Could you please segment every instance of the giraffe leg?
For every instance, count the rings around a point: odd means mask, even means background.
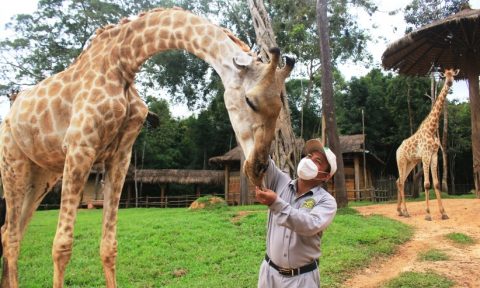
[[[47,193],[51,191],[53,187],[60,178],[61,174],[47,170],[36,165],[32,163],[32,170],[31,185],[32,189],[29,194],[27,194],[23,202],[23,204],[20,219],[20,229],[21,235],[23,235],[34,213]]]
[[[397,181],[397,187],[398,191],[397,198],[397,210],[399,214],[399,216],[409,217],[410,216],[407,209],[406,204],[405,197],[404,184],[408,175],[414,167],[415,167],[416,163],[409,163],[405,160],[407,159],[399,158],[397,160],[397,164],[399,172],[399,177]]]
[[[432,157],[431,170],[434,188],[440,211],[443,220],[449,219],[448,215],[447,215],[442,203],[441,196],[441,192],[439,183],[438,178],[438,156],[436,152]]]
[[[122,147],[106,164],[106,176],[104,190],[103,225],[100,249],[100,253],[106,280],[106,287],[111,288],[116,287],[116,267],[115,267],[117,252],[116,227],[119,202],[124,181],[129,165],[131,157],[133,145],[140,131],[147,113],[139,113],[143,110],[137,111],[137,106],[131,103],[133,113],[138,112],[130,121],[128,125],[124,130],[126,131],[119,143],[118,147]],[[142,102],[140,107],[145,107]]]
[[[45,195],[48,193],[59,178],[58,173],[54,173],[39,167],[32,163],[30,165],[31,169],[29,174],[31,175],[28,187],[30,187],[24,195],[21,207],[18,207],[20,212],[17,218],[19,223],[18,230],[18,241],[20,242],[23,238],[26,228],[33,214],[38,207]],[[6,278],[7,280],[9,273],[8,260],[6,256],[4,259],[2,287],[15,287],[14,284],[7,283]],[[2,234],[7,236],[7,224],[2,229]],[[9,246],[8,242],[5,246]]]
[[[425,220],[430,221],[432,220],[430,212],[429,203],[429,199],[430,181],[430,177],[429,173],[430,171],[431,159],[426,157],[424,157],[423,159],[422,157],[422,161],[424,176],[424,185],[425,193],[426,213]]]
[[[64,273],[71,256],[73,243],[73,237],[74,225],[77,213],[77,208],[81,199],[81,192],[85,185],[87,178],[96,155],[95,148],[72,144],[69,144],[67,150],[63,175],[61,201],[58,223],[52,249],[52,256],[54,264],[54,273],[53,288],[63,287]]]
[[[22,207],[26,193],[30,187],[30,174],[31,162],[20,150],[11,138],[6,142],[3,136],[1,140],[4,144],[2,155],[0,169],[1,171],[5,198],[7,206],[5,223],[1,229],[2,237],[2,243],[4,255],[1,287],[7,287],[14,288],[18,287],[18,275],[17,264],[20,248],[20,244],[22,237],[22,233],[20,227],[20,220]],[[4,131],[4,136],[10,134]]]
[[[106,287],[111,288],[116,287],[116,263],[117,249],[116,230],[118,207],[122,188],[128,167],[129,161],[112,161],[111,165],[108,165],[106,170],[105,185],[103,190],[104,194],[103,219],[102,228],[102,235],[100,247],[100,256],[102,261],[106,282]]]

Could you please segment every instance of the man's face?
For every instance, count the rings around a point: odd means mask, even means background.
[[[318,170],[319,171],[315,180],[320,180],[325,181],[329,179],[331,175],[327,171],[329,167],[329,164],[325,154],[322,153],[317,151],[313,151],[313,152],[307,155],[307,157],[311,159],[315,164],[317,166]]]

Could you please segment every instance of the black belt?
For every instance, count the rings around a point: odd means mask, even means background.
[[[297,268],[284,268],[277,265],[273,262],[272,261],[266,253],[265,258],[266,262],[273,268],[278,271],[281,275],[288,276],[296,276],[305,273],[310,272],[316,269],[317,269],[318,265],[317,264],[317,260],[315,260],[311,263],[301,267]]]

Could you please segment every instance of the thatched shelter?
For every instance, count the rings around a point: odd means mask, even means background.
[[[344,163],[346,187],[349,200],[368,199],[372,197],[373,183],[380,173],[379,172],[385,163],[376,156],[364,148],[365,142],[365,138],[363,134],[345,135],[339,137]],[[237,146],[223,155],[210,158],[209,162],[224,167],[225,182],[225,199],[230,204],[240,204],[240,161],[242,150]],[[253,185],[249,184],[248,192],[249,191],[250,203],[255,203]],[[330,182],[328,189],[334,193],[334,183]]]
[[[224,183],[224,178],[223,171],[215,170],[191,170],[169,169],[137,169],[139,170],[133,171],[133,175],[129,175],[132,177],[131,180],[139,182],[154,184],[163,184],[174,183],[187,185],[190,184],[213,184],[220,185]]]
[[[480,103],[479,86],[480,64],[480,9],[471,9],[467,7],[457,13],[424,26],[408,34],[389,45],[382,55],[382,63],[385,68],[395,70],[402,74],[424,76],[434,69],[459,68],[461,73],[455,79],[468,79],[472,129],[472,146],[474,178],[477,197],[480,198]]]
[[[126,181],[127,190],[126,193],[126,206],[130,206],[130,203],[136,198],[136,202],[140,201],[142,205],[149,206],[166,207],[176,201],[177,203],[176,207],[189,205],[197,198],[201,196],[201,185],[222,185],[224,182],[224,172],[217,170],[193,170],[171,169],[130,169]],[[169,184],[194,185],[195,195],[185,196],[168,196],[168,188]],[[139,200],[140,195],[132,195],[137,187],[144,184],[155,184],[160,188],[160,192],[158,196],[153,196],[145,197],[145,199]]]

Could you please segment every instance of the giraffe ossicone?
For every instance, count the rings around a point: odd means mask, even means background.
[[[116,229],[118,207],[121,191],[130,161],[132,146],[139,133],[148,111],[147,107],[138,94],[133,84],[135,76],[143,63],[154,54],[167,50],[178,49],[186,50],[209,63],[220,76],[225,87],[225,104],[238,141],[244,151],[246,158],[244,170],[254,184],[261,185],[271,143],[274,137],[276,120],[283,105],[287,105],[282,95],[285,80],[293,68],[294,61],[288,58],[283,68],[277,69],[280,57],[279,49],[271,49],[270,63],[261,63],[244,43],[234,36],[231,32],[189,12],[178,9],[164,9],[158,8],[142,14],[134,20],[123,20],[117,25],[108,25],[99,29],[89,45],[67,69],[42,81],[32,88],[20,92],[0,128],[0,164],[7,210],[6,222],[1,231],[4,254],[2,287],[18,288],[17,260],[20,249],[20,242],[31,218],[41,201],[58,180],[62,177],[62,193],[58,224],[52,250],[54,266],[53,287],[62,287],[66,268],[72,253],[74,224],[81,193],[93,164],[101,164],[105,167],[103,219],[103,229],[100,251],[107,287],[116,287],[115,265],[117,252]]]
[[[436,135],[439,123],[439,119],[449,90],[453,83],[455,76],[459,74],[459,69],[447,69],[440,75],[445,78],[443,87],[438,96],[430,112],[413,135],[403,141],[396,152],[396,156],[399,178],[396,180],[398,192],[397,210],[400,216],[410,217],[406,207],[404,185],[407,177],[414,167],[421,161],[423,169],[426,207],[426,214],[425,219],[430,221],[431,219],[429,200],[430,180],[430,171],[432,176],[433,185],[442,219],[449,219],[441,201],[441,193],[438,178],[438,151],[440,143]]]

